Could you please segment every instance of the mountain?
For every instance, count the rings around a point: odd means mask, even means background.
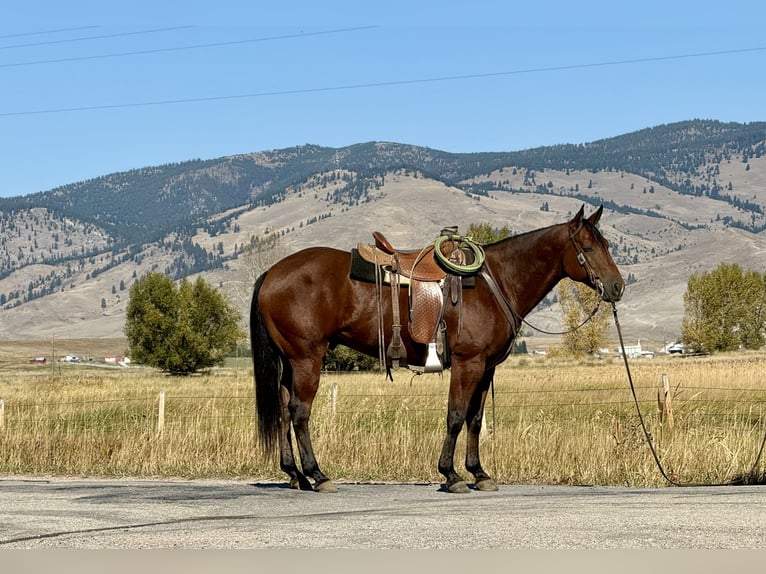
[[[558,145],[513,152],[457,154],[403,144],[374,141],[337,149],[312,145],[152,167],[113,174],[22,197],[0,199],[0,339],[95,338],[121,336],[130,285],[150,269],[178,278],[200,274],[229,293],[244,312],[252,283],[241,253],[250,242],[276,232],[281,254],[319,243],[349,249],[379,228],[401,247],[417,247],[434,238],[443,226],[488,222],[516,233],[564,221],[585,203],[587,211],[605,205],[601,226],[628,283],[625,299],[618,307],[626,337],[663,341],[677,338],[683,313],[683,295],[689,275],[714,268],[722,261],[734,261],[747,268],[766,269],[766,121],[743,124],[696,120],[658,126],[586,144]],[[555,298],[548,299],[528,319],[546,329],[557,328],[558,314]]]

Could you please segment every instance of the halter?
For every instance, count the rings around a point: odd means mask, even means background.
[[[577,252],[577,261],[585,270],[591,283],[603,300],[605,297],[605,288],[598,275],[594,271],[592,266],[586,257],[583,248],[577,240],[576,237],[584,226],[582,219],[577,228],[573,231],[570,230],[569,234],[569,238],[572,242]]]

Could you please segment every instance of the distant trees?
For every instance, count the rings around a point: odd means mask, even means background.
[[[599,308],[590,321],[585,322],[589,315],[599,305],[600,296],[597,292],[583,284],[569,279],[564,279],[559,284],[557,293],[562,312],[562,322],[566,331],[562,336],[562,342],[561,347],[564,355],[581,356],[592,355],[605,346],[609,322],[609,315],[605,308]]]
[[[212,287],[199,276],[193,283],[183,279],[177,286],[171,278],[159,273],[149,273],[132,285],[126,316],[125,331],[129,343],[131,356],[134,360],[160,369],[175,375],[187,375],[222,363],[227,354],[244,335],[238,324],[241,315],[230,304],[220,291]]]
[[[700,274],[694,274],[689,278],[684,296],[684,317],[682,323],[682,339],[688,347],[704,352],[729,351],[740,348],[757,349],[764,345],[764,328],[766,320],[766,276],[755,271],[745,271],[736,264],[722,263],[714,270]]]
[[[480,244],[487,244],[495,242],[510,236],[511,232],[507,225],[497,229],[487,222],[482,222],[480,223],[471,223],[466,231],[465,235],[472,238],[473,241]]]
[[[369,371],[377,369],[379,366],[378,358],[371,357],[351,349],[343,345],[339,345],[328,351],[323,359],[323,370],[346,371],[352,371],[356,370],[363,371]]]
[[[281,239],[281,235],[275,231],[258,237],[251,235],[248,243],[242,245],[238,252],[237,259],[239,263],[236,278],[232,280],[230,285],[233,295],[244,305],[249,305],[252,295],[253,287],[257,278],[264,272],[287,254]]]

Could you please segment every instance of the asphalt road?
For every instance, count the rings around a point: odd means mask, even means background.
[[[254,549],[272,548],[357,549],[630,549],[662,548],[679,549],[757,549],[766,547],[766,486],[636,489],[592,487],[501,485],[498,493],[473,492],[462,495],[444,493],[437,484],[338,484],[339,493],[323,494],[290,490],[283,484],[224,481],[88,480],[74,479],[27,479],[0,477],[0,548],[74,548],[97,549],[151,548]]]

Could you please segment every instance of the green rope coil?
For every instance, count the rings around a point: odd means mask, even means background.
[[[451,234],[445,234],[437,238],[434,243],[435,248],[434,253],[439,262],[447,269],[459,275],[472,275],[478,272],[484,263],[485,259],[485,254],[483,248],[469,238]],[[464,265],[462,265],[449,260],[441,251],[441,245],[446,241],[455,241],[459,242],[461,247],[466,246],[470,249],[474,256],[474,262]]]

